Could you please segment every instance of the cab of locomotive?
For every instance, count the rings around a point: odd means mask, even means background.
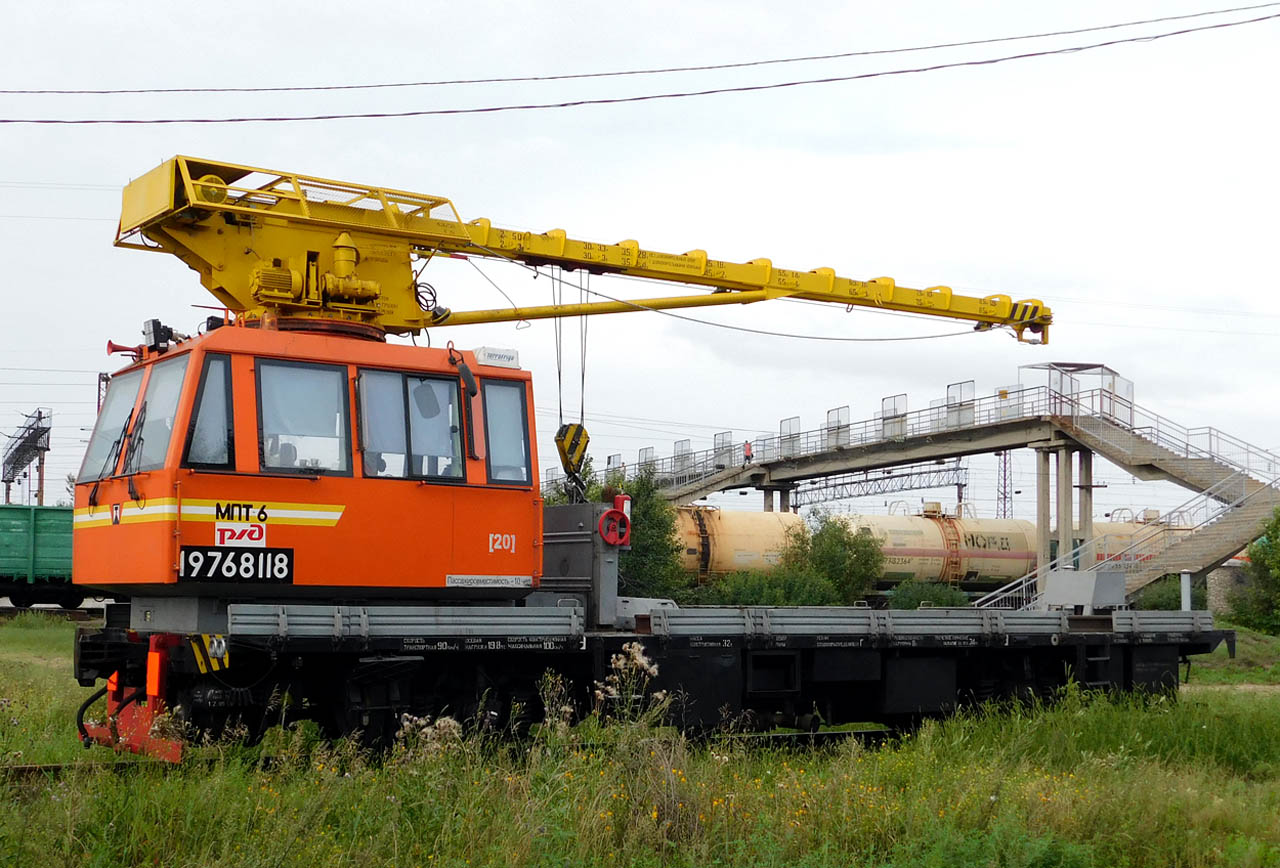
[[[115,594],[207,596],[220,598],[517,599],[536,587],[540,572],[541,505],[536,474],[530,376],[507,360],[451,349],[424,349],[331,335],[226,326],[143,357],[111,378],[76,484],[74,582]]]

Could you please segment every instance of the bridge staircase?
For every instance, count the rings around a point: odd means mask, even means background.
[[[1240,469],[1167,514],[1166,521],[1152,523],[1147,529],[1135,535],[1124,549],[1104,557],[1096,553],[1107,551],[1108,535],[1099,536],[1080,545],[1059,561],[1071,564],[1088,565],[1087,571],[1124,573],[1127,597],[1163,576],[1188,570],[1199,577],[1222,565],[1258,537],[1280,503],[1280,473],[1265,482]],[[1030,609],[1040,608],[1041,598],[1037,571],[1033,571],[973,602],[979,608]]]

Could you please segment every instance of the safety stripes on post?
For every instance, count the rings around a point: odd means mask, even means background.
[[[197,667],[201,674],[223,671],[229,668],[229,648],[225,637],[219,634],[199,634],[201,635],[188,637]]]

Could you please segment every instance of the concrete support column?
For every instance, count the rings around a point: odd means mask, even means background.
[[[1092,568],[1096,562],[1095,547],[1090,544],[1095,535],[1093,523],[1093,454],[1091,450],[1086,449],[1079,451],[1079,521],[1080,537],[1085,541],[1085,546],[1081,553],[1081,568],[1086,569]]]
[[[790,498],[791,490],[788,488],[779,489],[779,509],[783,512],[790,512],[791,510]]]
[[[763,508],[764,512],[774,512],[774,493],[773,489],[767,489],[762,489],[763,493]]]
[[[1050,456],[1047,449],[1037,447],[1035,451],[1037,468],[1036,485],[1037,504],[1036,527],[1037,578],[1039,591],[1044,592],[1044,577],[1049,566],[1050,536]]]
[[[1059,447],[1057,454],[1057,526],[1056,539],[1058,544],[1056,564],[1060,568],[1070,568],[1073,564],[1069,556],[1073,547],[1073,515],[1072,450],[1069,446]]]

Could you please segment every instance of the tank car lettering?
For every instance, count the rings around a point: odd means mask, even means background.
[[[1010,537],[996,534],[980,534],[968,531],[964,536],[964,543],[967,548],[973,549],[1003,551],[1011,551],[1013,547]]]

